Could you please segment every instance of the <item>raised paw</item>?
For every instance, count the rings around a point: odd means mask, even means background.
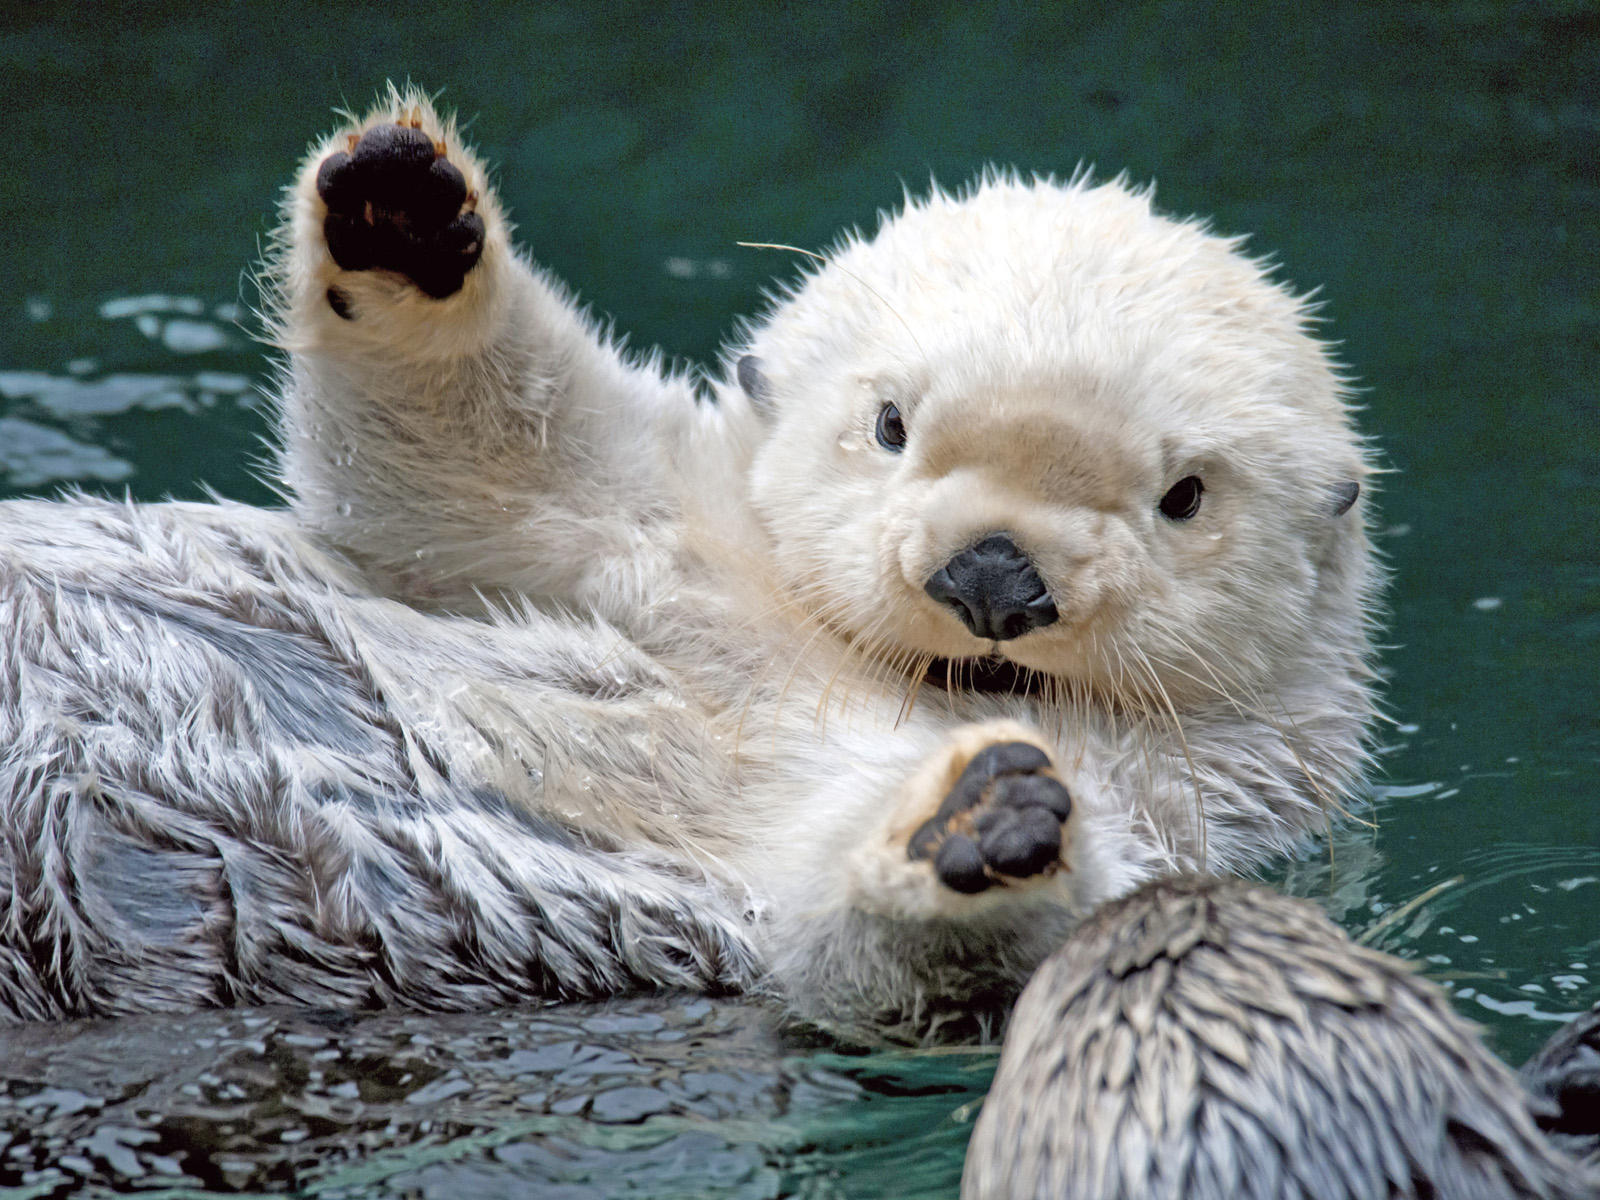
[[[996,885],[1053,872],[1061,863],[1063,825],[1071,815],[1072,801],[1066,788],[1054,775],[1049,754],[1031,742],[1011,741],[991,743],[973,755],[945,796],[934,816],[920,825],[907,842],[907,854],[913,861],[930,859],[941,883],[956,891],[972,895]]]
[[[484,250],[485,226],[461,171],[446,158],[446,149],[413,124],[382,124],[352,138],[349,151],[332,154],[321,163],[316,178],[317,191],[328,210],[322,226],[328,250],[339,267],[347,271],[386,270],[402,273],[427,295],[440,300],[457,292]],[[330,292],[330,303],[340,307]]]

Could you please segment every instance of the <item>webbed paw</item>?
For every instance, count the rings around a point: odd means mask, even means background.
[[[1055,775],[1050,755],[1035,743],[1019,741],[996,741],[972,754],[930,818],[921,823],[907,842],[907,857],[914,861],[930,860],[941,884],[958,892],[972,895],[992,887],[1055,872],[1061,866],[1065,823],[1071,815],[1072,801],[1067,789]]]
[[[380,124],[350,138],[350,150],[329,155],[319,166],[315,186],[327,209],[322,231],[331,257],[345,271],[388,270],[404,275],[428,296],[441,300],[457,292],[483,252],[486,227],[462,171],[449,160],[445,143],[433,141],[415,117],[403,123]],[[330,303],[340,310],[330,292]]]

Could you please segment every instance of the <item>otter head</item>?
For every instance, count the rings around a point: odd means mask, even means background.
[[[1285,661],[1305,661],[1319,639],[1344,636],[1353,661],[1365,652],[1361,607],[1371,571],[1357,498],[1367,469],[1335,369],[1308,330],[1304,305],[1229,241],[1151,212],[1148,196],[1121,186],[989,178],[969,194],[912,201],[870,240],[850,240],[780,302],[737,364],[736,379],[762,430],[746,481],[779,580],[814,616],[872,654],[914,672],[934,660],[1005,660],[1047,675],[1115,691],[1229,692],[1277,682]]]

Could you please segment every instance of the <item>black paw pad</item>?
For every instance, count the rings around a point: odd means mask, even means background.
[[[439,299],[457,292],[482,253],[485,231],[483,220],[474,212],[461,210],[470,201],[464,176],[422,131],[403,125],[383,125],[366,132],[349,153],[335,153],[324,160],[318,170],[317,190],[328,209],[323,231],[331,256],[343,270],[384,269],[406,274],[426,295]]]
[[[914,860],[931,859],[941,882],[956,891],[973,895],[1005,880],[1025,878],[1050,870],[1060,861],[1062,824],[1070,817],[1072,805],[1068,790],[1052,776],[1042,773],[1052,765],[1047,753],[1029,743],[1015,742],[990,745],[973,757],[940,806],[938,813],[917,830],[908,843],[908,856]]]

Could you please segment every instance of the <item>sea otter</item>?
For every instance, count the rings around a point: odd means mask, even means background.
[[[1352,793],[1367,763],[1376,569],[1366,533],[1368,454],[1306,304],[1231,240],[1153,211],[1150,194],[1122,183],[986,175],[963,193],[912,197],[870,237],[848,237],[747,327],[707,379],[622,351],[552,278],[518,254],[483,167],[418,92],[395,92],[314,149],[290,191],[266,274],[270,337],[284,357],[275,400],[283,510],[220,503],[122,504],[82,497],[0,504],[0,1012],[26,1018],[277,1000],[447,1008],[663,986],[773,992],[799,1016],[878,1037],[984,1033],[1050,949],[1094,905],[1158,874],[1195,866],[1235,872],[1300,847]]]
[[[1156,880],[1100,909],[1041,967],[1015,1007],[997,1074],[970,1142],[961,1195],[972,1200],[1254,1200],[1391,1200],[1401,1197],[1471,1200],[1586,1200],[1600,1194],[1600,1157],[1586,1166],[1566,1152],[1595,1154],[1600,1138],[1590,1087],[1594,1068],[1572,1049],[1595,1035],[1596,1017],[1580,1018],[1529,1063],[1532,1093],[1487,1049],[1440,988],[1397,959],[1355,944],[1312,905],[1244,882],[1188,876]]]

